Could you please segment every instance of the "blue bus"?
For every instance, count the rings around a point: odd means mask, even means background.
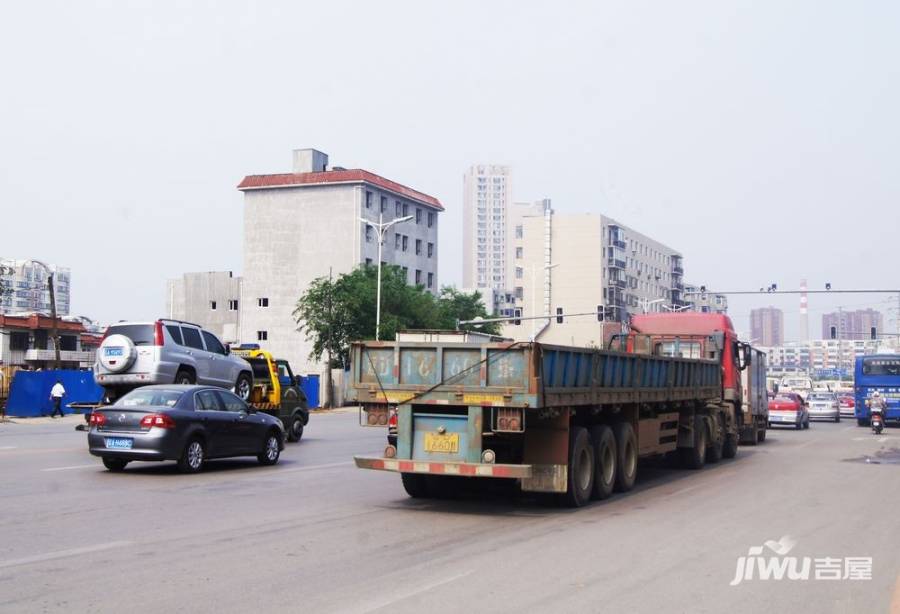
[[[886,401],[886,420],[900,420],[900,354],[881,354],[856,357],[854,378],[855,416],[860,426],[868,426],[870,417],[870,411],[865,402],[875,390],[879,391]]]

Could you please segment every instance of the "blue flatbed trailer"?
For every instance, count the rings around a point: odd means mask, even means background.
[[[383,426],[396,422],[396,445],[389,443],[381,457],[355,456],[357,467],[400,472],[407,492],[415,497],[438,495],[454,481],[464,477],[517,479],[523,491],[557,493],[573,507],[633,486],[638,458],[678,451],[687,466],[695,468],[735,453],[739,420],[730,404],[722,402],[722,368],[717,358],[691,359],[524,342],[499,341],[476,343],[453,341],[355,342],[351,348],[351,377],[347,399],[359,405],[362,426]]]

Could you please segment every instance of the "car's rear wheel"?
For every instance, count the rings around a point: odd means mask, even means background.
[[[125,469],[129,461],[121,459],[108,457],[103,457],[102,460],[104,465],[109,471],[114,472],[119,472]]]
[[[267,435],[263,443],[262,451],[257,457],[259,462],[264,465],[273,465],[278,462],[280,455],[280,441],[278,435],[274,432],[267,433]]]
[[[196,383],[196,376],[190,371],[186,369],[180,369],[177,373],[175,379],[175,384],[186,385],[192,385]]]
[[[234,391],[240,398],[246,402],[248,402],[250,398],[252,389],[252,382],[250,376],[245,373],[241,373],[238,378],[235,385]]]
[[[181,472],[186,473],[196,473],[201,470],[205,459],[205,450],[202,441],[196,438],[190,440],[185,447],[181,457],[178,462],[178,467]]]
[[[298,415],[291,420],[287,433],[287,438],[289,442],[297,442],[302,438],[304,427],[302,417]]]

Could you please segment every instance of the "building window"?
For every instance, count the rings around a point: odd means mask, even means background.
[[[409,207],[408,203],[403,203],[402,208],[402,215],[404,216],[408,216],[409,214]]]
[[[429,289],[433,288],[434,282],[434,274],[430,271],[427,275],[427,286]]]
[[[258,307],[268,307],[269,305],[269,299],[266,297],[261,297],[263,298],[258,298]]]
[[[383,196],[381,196],[380,201],[380,210],[383,214],[386,211],[387,207],[387,197]]]
[[[417,255],[421,255],[422,247],[422,240],[420,239],[416,239],[415,242],[415,254]]]
[[[408,281],[408,267],[402,267],[402,271],[404,278],[405,281]]]
[[[415,217],[415,221],[416,225],[421,223],[422,215],[422,211],[420,208],[416,208]]]
[[[260,341],[266,341],[268,337],[267,335],[267,331],[263,330],[264,331],[257,331],[257,340]]]
[[[518,285],[515,289],[515,297],[518,299],[522,299],[524,294],[524,288]]]
[[[402,214],[402,208],[401,203],[399,200],[395,201],[395,216],[399,218]]]
[[[365,238],[366,242],[372,242],[373,238],[373,227],[369,225],[366,225],[365,230]]]
[[[417,269],[416,271],[415,269],[415,281],[416,285],[421,285],[422,271]]]
[[[515,228],[515,238],[519,239],[523,238],[523,226],[518,224]]]
[[[515,250],[515,258],[518,259],[522,259],[523,257],[523,248],[521,247],[516,247]]]
[[[370,209],[372,205],[372,192],[368,191],[366,191],[365,196],[365,208]]]
[[[434,244],[430,242],[427,245],[427,257],[429,258],[433,257],[434,249]]]
[[[237,311],[239,305],[238,300],[234,299],[230,299],[232,300],[229,300],[229,306],[228,304],[229,311]]]
[[[524,274],[524,271],[522,267],[516,267],[515,270],[515,277],[518,279],[522,279]]]
[[[402,251],[404,252],[408,251],[408,244],[409,238],[407,235],[403,235],[402,238]]]
[[[394,234],[395,240],[395,249],[397,250],[401,249],[401,236],[398,232]]]
[[[429,211],[427,214],[427,225],[429,228],[433,227],[434,221],[434,212]]]
[[[217,308],[217,301],[213,301],[210,301],[210,309],[212,310],[216,310]]]

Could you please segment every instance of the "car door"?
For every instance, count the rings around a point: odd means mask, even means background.
[[[226,410],[216,390],[207,389],[195,392],[194,402],[196,414],[206,437],[207,448],[206,453],[208,457],[227,456],[233,453],[231,442],[235,425],[236,417],[233,413]]]
[[[233,426],[230,433],[230,445],[237,453],[246,454],[255,454],[261,451],[263,439],[268,426],[263,415],[257,412],[251,412],[249,406],[235,394],[225,390],[216,391],[226,411],[234,417]]]
[[[196,383],[203,385],[219,385],[213,381],[210,372],[210,362],[208,353],[205,348],[199,327],[182,324],[181,329],[186,350],[186,354],[193,363],[192,365],[196,371],[197,379]]]
[[[236,378],[231,379],[231,367],[230,363],[226,358],[226,352],[223,344],[211,333],[205,330],[201,331],[205,344],[210,366],[210,378],[214,384],[223,387],[230,387],[234,385]]]

